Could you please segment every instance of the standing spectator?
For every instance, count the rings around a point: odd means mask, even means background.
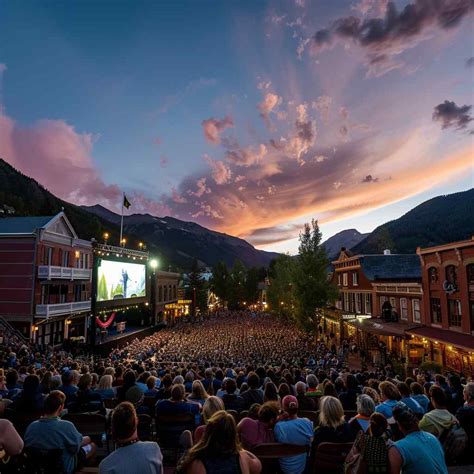
[[[38,420],[30,424],[26,431],[24,440],[26,448],[35,448],[43,450],[50,450],[59,449],[63,451],[62,460],[66,474],[70,474],[74,472],[77,464],[81,465],[88,459],[95,454],[95,446],[88,436],[83,436],[78,432],[73,423],[60,419],[60,415],[63,410],[66,399],[65,395],[59,391],[53,391],[47,397],[44,403],[44,416]]]
[[[117,449],[110,454],[100,463],[99,468],[100,474],[128,474],[134,472],[138,473],[157,474],[162,474],[163,471],[161,450],[156,442],[143,442],[138,439],[137,429],[138,425],[138,419],[135,409],[131,403],[127,402],[121,402],[114,410],[112,416],[112,434],[113,438],[116,443]]]
[[[395,442],[389,451],[390,474],[447,474],[448,470],[445,461],[443,448],[437,438],[429,433],[420,430],[418,424],[418,420],[415,414],[408,408],[404,405],[393,407],[393,416],[396,421],[400,431],[404,434],[404,438]]]
[[[357,409],[357,397],[360,392],[357,380],[355,376],[350,373],[347,377],[345,386],[347,386],[345,390],[339,394],[339,399],[341,402],[344,410],[352,411]]]
[[[207,428],[202,439],[189,450],[180,463],[177,471],[188,474],[238,474],[242,473],[255,474],[259,474],[262,468],[261,463],[254,455],[249,452],[242,449],[239,442],[234,418],[229,414],[224,411],[219,411],[212,416],[208,423]]]
[[[447,407],[452,414],[455,414],[459,408],[463,406],[464,402],[463,386],[459,376],[454,374],[448,377],[448,381],[450,392],[448,398],[448,402]]]
[[[305,446],[311,446],[313,439],[313,424],[308,418],[298,418],[297,414],[298,410],[298,403],[297,398],[291,395],[287,395],[282,401],[282,408],[284,413],[280,421],[277,422],[274,429],[274,434],[276,442]],[[280,467],[284,474],[300,474],[304,472],[306,466],[307,456],[304,452],[303,454],[280,459]]]
[[[434,409],[424,415],[420,422],[419,427],[422,430],[430,433],[439,438],[445,430],[449,430],[456,421],[455,417],[448,411],[447,406],[448,399],[444,390],[439,386],[433,385],[430,390],[431,402],[434,408]]]

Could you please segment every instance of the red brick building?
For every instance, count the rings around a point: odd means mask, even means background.
[[[421,325],[422,297],[420,261],[416,254],[400,255],[391,253],[387,250],[383,255],[353,255],[343,248],[338,258],[334,263],[334,271],[331,282],[339,288],[339,300],[335,302],[335,310],[324,310],[323,323],[327,333],[327,328],[340,338],[350,338],[363,348],[374,363],[383,362],[383,352],[390,352],[407,363],[409,356],[406,330]]]
[[[425,358],[436,361],[445,367],[470,374],[474,374],[474,237],[469,240],[427,248],[418,248],[417,253],[421,259],[424,301],[424,308],[422,320],[425,327],[408,332],[413,336],[413,340],[424,352]]]
[[[0,219],[0,315],[27,337],[35,340],[41,344],[58,344],[70,336],[85,336],[87,317],[91,307],[90,297],[91,287],[92,250],[90,242],[79,239],[75,231],[64,213],[60,212],[56,216],[36,217],[11,217]]]

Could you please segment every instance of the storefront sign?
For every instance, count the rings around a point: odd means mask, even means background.
[[[177,301],[177,304],[183,304],[181,305],[190,304],[192,303],[192,300],[187,300],[181,299]]]
[[[356,319],[356,315],[354,314],[343,314],[342,317],[343,320],[352,320]]]

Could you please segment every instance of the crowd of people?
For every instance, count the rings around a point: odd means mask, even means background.
[[[339,349],[334,342],[304,332],[267,314],[223,311],[194,323],[181,323],[114,350],[105,357],[82,354],[74,356],[60,349],[40,351],[18,339],[6,340],[0,351],[0,449],[6,459],[34,451],[59,451],[63,472],[71,473],[93,460],[103,439],[94,439],[78,431],[74,424],[63,418],[65,414],[100,413],[109,420],[116,449],[100,462],[100,472],[110,474],[141,472],[160,473],[163,465],[163,454],[158,442],[140,440],[138,434],[139,415],[149,415],[157,420],[188,416],[190,421],[179,437],[180,459],[176,468],[182,473],[260,473],[263,465],[253,452],[263,443],[278,443],[306,447],[303,452],[279,459],[279,469],[286,474],[304,473],[318,459],[317,452],[322,443],[353,443],[345,464],[348,472],[359,472],[361,458],[371,472],[446,473],[448,463],[467,463],[471,461],[474,444],[474,383],[455,374],[443,375],[415,371],[402,379],[389,366],[370,371],[348,370],[343,343]]]

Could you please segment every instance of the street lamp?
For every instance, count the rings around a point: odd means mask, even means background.
[[[107,232],[106,231],[103,235],[105,243],[107,243],[108,237],[109,239],[109,233]]]
[[[149,263],[149,264],[153,271],[155,271],[158,266],[158,260],[156,259],[152,259]]]
[[[122,247],[125,247],[125,245],[127,241],[124,237],[121,242]]]

